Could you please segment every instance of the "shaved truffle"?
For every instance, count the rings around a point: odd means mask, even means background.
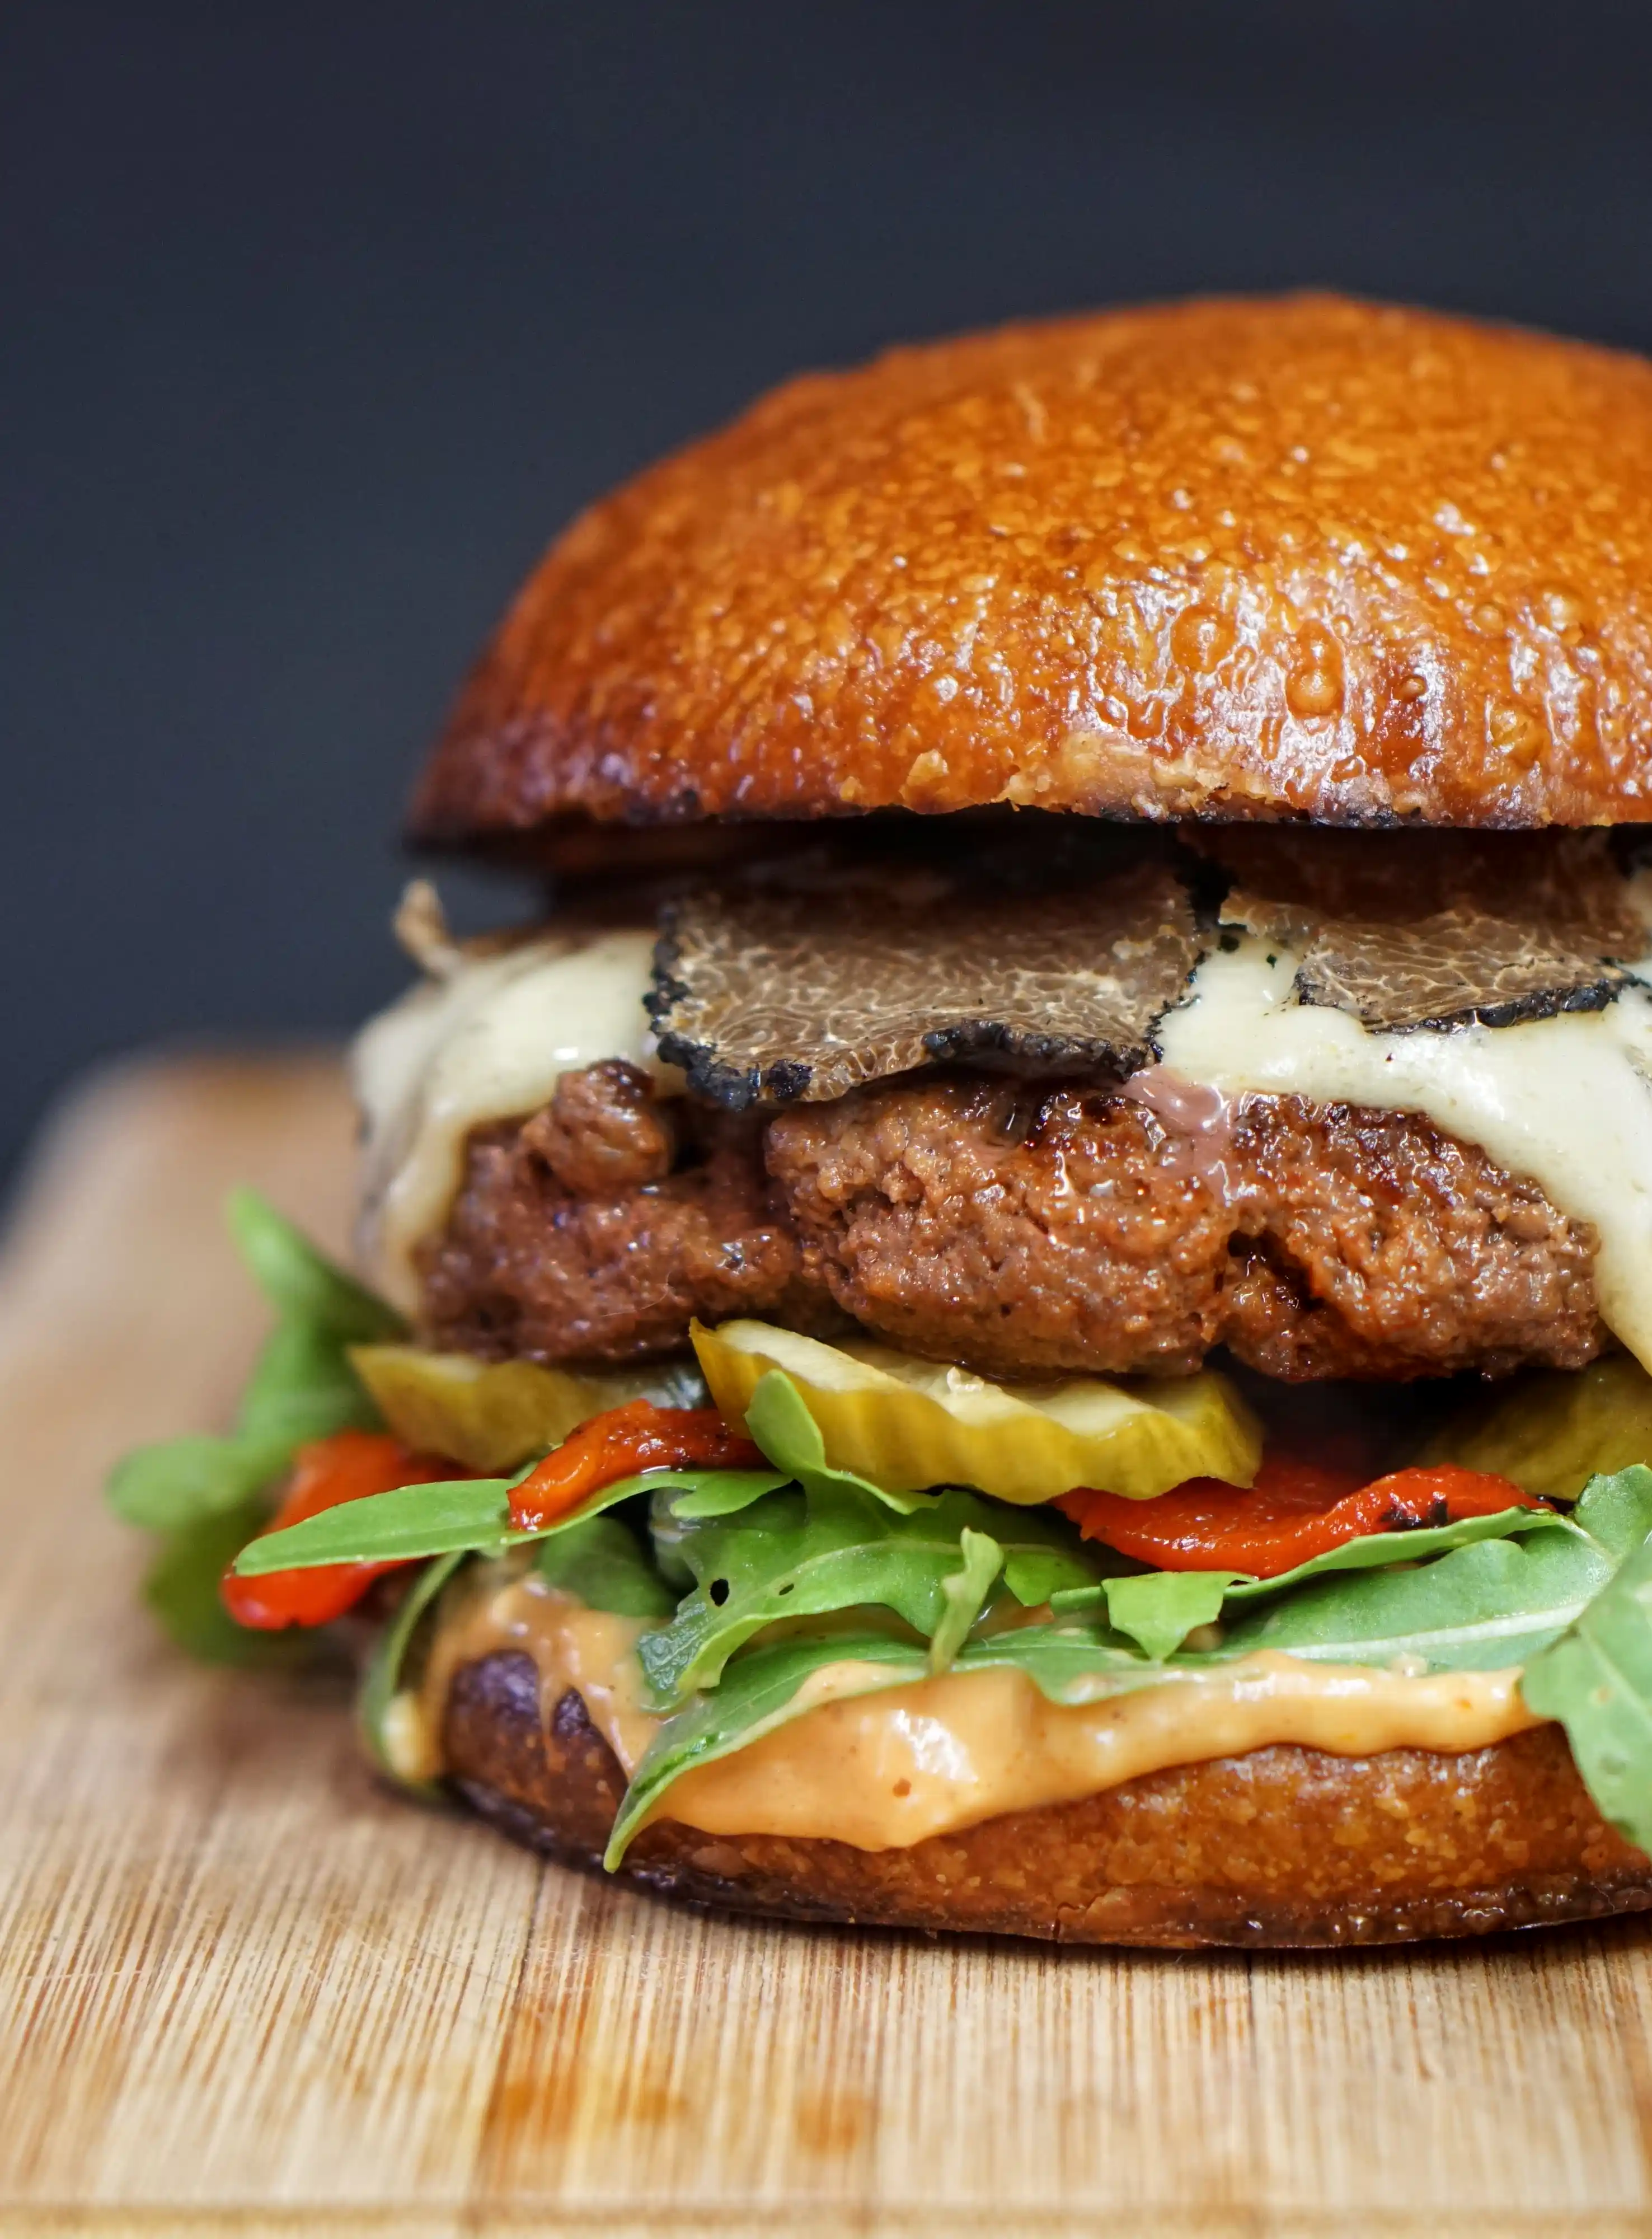
[[[1476,1023],[1497,1026],[1561,1012],[1605,1008],[1632,980],[1622,966],[1644,953],[1652,936],[1636,912],[1603,834],[1543,835],[1495,846],[1473,834],[1334,835],[1285,833],[1234,834],[1207,843],[1205,851],[1242,872],[1220,917],[1293,951],[1299,960],[1295,989],[1303,1003],[1348,1011],[1374,1032]]]
[[[906,892],[862,884],[819,894],[697,894],[675,907],[656,953],[656,991],[649,1001],[664,1057],[684,1068],[695,1092],[737,1110],[760,1101],[830,1100],[864,1083],[939,1061],[1002,1058],[1024,1070],[1092,1069],[1118,1076],[1147,1061],[1155,1023],[1179,998],[1204,946],[1184,883],[1168,869],[1149,863],[1095,885],[1051,894],[974,894],[938,881]]]

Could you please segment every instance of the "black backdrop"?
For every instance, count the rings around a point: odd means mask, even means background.
[[[0,12],[0,1173],[51,1094],[90,1062],[136,1044],[344,1030],[401,977],[383,924],[400,874],[390,837],[408,776],[478,639],[553,528],[605,484],[798,365],[854,357],[890,339],[1058,308],[1204,288],[1329,282],[1652,346],[1652,12],[1643,6],[1425,0],[1055,5],[1049,0],[220,0],[194,8],[10,0]]]

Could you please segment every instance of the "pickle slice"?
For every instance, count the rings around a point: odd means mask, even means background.
[[[581,1421],[633,1399],[647,1397],[667,1406],[704,1405],[704,1392],[692,1363],[658,1365],[630,1371],[578,1372],[520,1361],[490,1364],[468,1355],[435,1352],[403,1344],[352,1347],[349,1359],[392,1432],[410,1446],[451,1458],[487,1475],[501,1474],[559,1443]]]
[[[789,1376],[820,1432],[827,1463],[900,1495],[941,1485],[968,1485],[1007,1502],[1032,1505],[1081,1485],[1144,1500],[1200,1475],[1244,1486],[1253,1482],[1261,1456],[1261,1427],[1226,1379],[1209,1370],[1185,1379],[1110,1380],[1094,1377],[1008,1386],[864,1339],[835,1347],[759,1321],[744,1319],[692,1329],[693,1345],[713,1399],[730,1419],[743,1419],[761,1376],[775,1369]]]
[[[1477,1400],[1433,1437],[1418,1459],[1424,1463],[1447,1462],[1507,1477],[1529,1495],[1574,1502],[1596,1474],[1609,1475],[1635,1464],[1652,1462],[1652,1377],[1631,1354],[1614,1353],[1578,1372],[1533,1371],[1487,1399]]]

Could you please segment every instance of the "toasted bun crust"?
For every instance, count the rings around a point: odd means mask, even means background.
[[[1457,1935],[1591,1917],[1652,1906],[1652,1863],[1604,1824],[1584,1790],[1558,1728],[1546,1725],[1489,1748],[1452,1757],[1410,1749],[1352,1760],[1286,1745],[1146,1776],[1077,1804],[1010,1815],[906,1849],[872,1853],[826,1839],[711,1837],[667,1819],[646,1828],[627,1853],[621,1877],[655,1891],[726,1909],[799,1919],[1014,1934],[1083,1943],[1175,1945],[1326,1946]],[[470,1804],[508,1833],[568,1864],[597,1865],[625,1785],[620,1768],[570,1691],[543,1731],[537,1670],[527,1655],[507,1651],[462,1667],[451,1687],[443,1737],[452,1777]]]
[[[471,678],[415,798],[412,836],[426,843],[495,843],[531,834],[579,852],[581,825],[810,817],[889,808],[947,813],[998,802],[1096,814],[1520,827],[1645,820],[1652,808],[1652,367],[1627,355],[1437,315],[1311,296],[1197,302],[1035,324],[892,353],[859,369],[793,380],[726,429],[656,466],[587,512],[550,548]]]

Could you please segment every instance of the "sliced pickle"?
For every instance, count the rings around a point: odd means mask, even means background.
[[[576,1426],[591,1417],[640,1396],[674,1407],[704,1405],[704,1390],[691,1362],[625,1371],[577,1372],[523,1362],[487,1363],[467,1355],[434,1352],[413,1345],[385,1345],[352,1347],[350,1360],[392,1432],[409,1445],[450,1458],[485,1474],[502,1473],[561,1441]]]
[[[860,1475],[890,1492],[905,1494],[938,1485],[965,1485],[1005,1501],[1032,1505],[1081,1485],[1144,1500],[1200,1475],[1244,1486],[1253,1482],[1262,1453],[1261,1427],[1228,1381],[1209,1370],[1190,1378],[1111,1381],[1094,1377],[1008,1386],[866,1340],[833,1346],[752,1319],[692,1330],[696,1353],[715,1402],[730,1419],[743,1419],[761,1376],[775,1369],[789,1376],[819,1430],[828,1465]]]
[[[1507,1477],[1530,1495],[1575,1501],[1593,1476],[1652,1460],[1652,1376],[1629,1353],[1614,1353],[1578,1372],[1533,1371],[1490,1398],[1476,1402],[1432,1438],[1418,1459],[1427,1463],[1449,1462]]]

